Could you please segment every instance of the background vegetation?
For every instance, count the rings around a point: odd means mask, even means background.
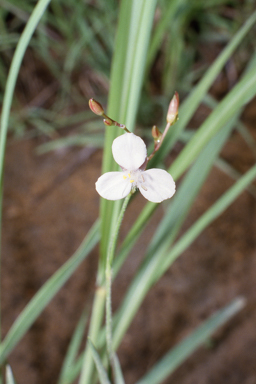
[[[42,137],[37,153],[41,154],[61,147],[74,146],[104,147],[102,172],[118,169],[112,158],[111,147],[113,139],[120,133],[117,128],[106,128],[87,108],[89,97],[95,97],[104,105],[108,105],[108,115],[142,136],[151,147],[150,130],[153,124],[163,127],[169,102],[175,90],[180,94],[181,103],[178,122],[170,131],[161,149],[149,165],[167,168],[178,183],[177,194],[164,206],[162,219],[155,227],[155,231],[136,273],[113,318],[113,348],[117,349],[141,304],[150,289],[208,225],[226,209],[256,178],[256,165],[252,166],[242,175],[218,155],[233,131],[237,130],[246,142],[250,152],[255,153],[255,142],[252,134],[240,120],[245,106],[256,94],[255,40],[254,35],[256,18],[255,5],[253,1],[201,0],[149,0],[96,1],[46,0],[32,1],[0,0],[0,31],[1,35],[0,80],[2,109],[1,122],[1,179],[2,181],[7,128],[11,139]],[[93,248],[100,240],[99,263],[97,275],[97,287],[91,311],[82,316],[70,344],[59,379],[59,383],[71,383],[79,376],[79,384],[97,381],[94,360],[101,383],[109,383],[112,378],[105,370],[107,364],[104,338],[105,270],[107,254],[122,202],[101,201],[100,216],[74,255],[43,285],[21,313],[3,339],[0,349],[4,374],[9,355],[47,305]],[[171,350],[140,379],[138,383],[161,383],[217,328],[243,307],[245,301],[239,297],[208,319],[192,334]],[[234,184],[184,232],[181,228],[214,163],[234,179]],[[113,268],[115,278],[158,206],[148,202],[138,213],[137,218],[116,252]],[[208,111],[196,126],[191,119],[200,106],[205,106]],[[118,359],[114,367],[116,383],[124,383]],[[84,351],[80,350],[84,333],[87,329],[92,345],[87,343]],[[10,368],[6,372],[8,383],[14,382]],[[255,190],[252,185],[249,192],[255,196]]]

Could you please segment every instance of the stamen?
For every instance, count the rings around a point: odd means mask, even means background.
[[[127,178],[124,174],[123,177],[124,180],[127,179]]]
[[[147,191],[147,188],[143,185],[141,185],[142,188],[146,191]]]
[[[145,180],[142,174],[140,175],[143,182],[145,182]]]
[[[130,181],[129,179],[130,183],[133,183],[135,181],[130,179]]]
[[[128,177],[131,178],[130,172],[129,174],[128,172]]]

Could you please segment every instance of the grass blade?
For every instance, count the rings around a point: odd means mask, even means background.
[[[170,167],[169,167],[168,172],[172,174],[173,177],[176,181],[188,167],[213,136],[223,128],[223,127],[233,115],[255,95],[256,91],[256,68],[254,66],[232,90],[217,107],[205,121],[200,128]],[[146,205],[131,229],[125,240],[125,244],[134,243],[157,206],[156,204],[149,202]]]
[[[2,186],[3,170],[5,149],[8,126],[8,123],[13,94],[17,78],[21,63],[30,40],[37,26],[37,25],[44,13],[46,8],[51,0],[39,0],[33,11],[29,20],[24,30],[18,43],[14,54],[9,73],[6,85],[6,88],[3,101],[3,106],[1,120],[0,152],[0,178],[1,186],[0,191],[2,194]]]
[[[151,241],[147,251],[147,257],[153,256],[155,249],[166,247],[163,241],[167,238],[168,243],[167,247],[169,247],[174,240],[178,231],[182,224],[186,216],[210,170],[218,154],[228,137],[235,121],[236,117],[233,118],[227,126],[212,139],[204,149],[194,164],[185,176],[184,180],[177,190],[166,211],[164,217],[161,221]],[[136,233],[131,229],[130,234],[126,237],[116,258],[114,266],[114,274],[116,274],[122,265],[125,259],[135,243],[141,232]],[[186,191],[190,191],[189,195]],[[195,184],[194,180],[198,181]]]
[[[222,196],[216,202],[206,213],[202,215],[190,229],[177,241],[169,252],[164,249],[159,249],[159,255],[156,255],[143,265],[139,272],[134,279],[130,287],[114,320],[115,326],[113,334],[113,345],[117,348],[124,334],[142,301],[150,288],[163,274],[180,254],[185,251],[190,244],[198,237],[200,233],[232,203],[256,177],[256,164],[244,175]]]
[[[169,171],[173,176],[175,180],[182,175],[182,174],[197,156],[210,139],[212,137],[232,118],[233,114],[251,100],[254,96],[256,92],[256,68],[252,68],[242,79],[229,93],[205,121],[177,158],[169,169]]]
[[[111,384],[109,380],[106,372],[104,367],[102,363],[99,355],[96,349],[90,339],[88,339],[88,343],[91,349],[92,355],[98,372],[99,378],[101,384]]]
[[[85,330],[85,326],[88,320],[88,311],[84,310],[80,319],[78,323],[72,338],[62,367],[60,377],[58,383],[61,384],[67,384],[68,380],[68,377],[75,361],[78,351],[80,347],[81,343]]]
[[[221,326],[240,311],[244,307],[245,303],[244,298],[237,298],[228,305],[213,315],[188,336],[169,352],[142,378],[135,384],[159,384],[169,376],[176,369],[201,345]]]
[[[6,358],[10,353],[36,319],[58,291],[65,283],[75,270],[99,241],[99,221],[96,221],[85,238],[80,246],[70,259],[43,285],[31,300],[16,320],[3,341],[0,347],[0,364],[3,363]]]
[[[122,372],[119,360],[116,354],[114,352],[113,357],[113,368],[114,372],[115,384],[125,384],[125,383]]]
[[[127,125],[132,132],[133,130],[143,81],[143,77],[146,61],[146,57],[156,4],[156,0],[123,0],[121,3],[120,14],[114,58],[111,73],[111,86],[110,90],[108,111],[110,116],[116,120]],[[102,199],[101,204],[102,233],[101,246],[101,253],[104,260],[106,256],[107,245],[110,239],[120,207],[120,202],[112,202]],[[111,148],[114,138],[121,133],[112,127],[106,131],[106,135],[103,162],[103,172],[117,170],[117,165],[113,160]]]
[[[227,61],[255,23],[256,21],[256,11],[248,19],[246,22],[239,30],[226,47],[220,54],[205,74],[199,83],[184,101],[181,106],[179,112],[179,120],[169,132],[161,147],[161,151],[159,151],[153,159],[152,166],[157,163],[167,155],[179,136],[180,133],[186,126],[203,99],[205,95]]]
[[[253,181],[256,177],[256,165],[254,165],[230,188],[207,210],[177,242],[169,253],[165,255],[166,258],[162,264],[159,269],[159,277],[180,254],[185,251],[189,245],[193,242],[206,227],[213,221],[226,209],[232,204],[235,200]]]
[[[12,370],[9,364],[8,366],[7,364],[6,369],[6,384],[16,384],[16,382],[14,378]]]

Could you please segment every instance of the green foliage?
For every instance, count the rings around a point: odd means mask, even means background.
[[[160,383],[170,375],[192,352],[206,341],[216,329],[237,313],[245,305],[244,300],[238,298],[232,302],[227,306],[212,316],[201,325],[190,335],[172,349],[156,364],[151,369],[144,377],[137,382],[137,384],[156,384]]]
[[[245,2],[246,13],[251,13],[242,27],[240,17],[226,18],[224,10],[228,2],[224,0],[212,1],[122,0],[118,14],[118,1],[93,1],[52,0],[26,1],[10,0],[0,0],[0,31],[3,37],[0,43],[0,87],[5,88],[1,121],[0,174],[3,181],[3,166],[8,126],[15,129],[17,136],[27,135],[27,125],[36,126],[40,133],[54,139],[56,131],[63,127],[77,125],[79,129],[74,136],[62,137],[38,147],[38,152],[42,153],[67,145],[92,145],[96,147],[104,147],[103,172],[118,169],[112,158],[111,147],[114,138],[121,133],[116,127],[106,128],[105,142],[99,124],[84,107],[87,89],[98,91],[104,87],[103,100],[110,84],[108,103],[108,114],[116,120],[125,124],[133,131],[141,100],[147,100],[141,110],[148,111],[158,105],[162,111],[166,109],[171,93],[177,88],[186,96],[180,107],[180,119],[168,134],[161,149],[151,162],[149,166],[162,166],[167,156],[178,141],[183,141],[184,147],[168,170],[176,180],[184,176],[173,199],[167,203],[164,214],[146,250],[143,260],[114,316],[112,330],[111,298],[105,277],[106,263],[111,276],[111,265],[122,217],[118,220],[122,202],[101,201],[100,216],[74,255],[48,280],[27,305],[12,326],[0,346],[0,362],[3,364],[17,344],[47,305],[100,239],[100,252],[96,291],[89,324],[89,340],[80,356],[79,351],[88,318],[87,312],[81,317],[70,344],[59,379],[59,384],[72,383],[80,373],[79,384],[96,383],[96,366],[100,383],[110,384],[110,377],[106,368],[106,349],[105,334],[111,334],[111,348],[117,348],[149,290],[172,264],[212,221],[220,215],[247,188],[255,196],[255,189],[250,186],[256,176],[256,165],[241,175],[220,159],[219,154],[234,128],[238,128],[251,150],[255,152],[255,143],[240,119],[244,106],[256,95],[256,77],[255,56],[250,56],[248,48],[245,55],[249,64],[232,89],[218,102],[208,93],[215,80],[236,50],[249,46],[253,46],[249,32],[256,22],[256,12],[252,13],[250,2]],[[215,329],[233,316],[241,307],[241,300],[237,300],[218,312],[167,354],[137,383],[159,383],[170,374],[200,345],[207,340]],[[14,111],[10,114],[19,71],[21,76],[25,52],[32,52],[33,58],[43,65],[51,83],[50,89],[44,84],[41,91],[46,89],[51,99],[47,107],[48,99],[41,96],[42,106],[38,100],[23,106],[17,94]],[[236,179],[234,183],[182,236],[178,237],[183,224],[214,163]],[[116,253],[113,266],[113,278],[117,275],[126,258],[159,205],[147,203]],[[198,59],[198,42],[227,44],[206,71]],[[201,103],[206,103],[212,111],[197,130],[186,130],[190,120]],[[114,352],[110,359],[116,384],[123,384],[124,380],[117,356]],[[106,330],[103,321],[106,296],[109,307]],[[6,382],[11,384],[15,382],[8,366]],[[149,95],[153,83],[161,97]],[[241,5],[239,1],[233,0],[232,5],[239,12]],[[8,76],[6,70],[16,44]],[[244,61],[238,60],[239,71],[245,68]],[[160,81],[154,81],[150,77],[154,70]],[[68,105],[73,112],[68,115],[63,113]],[[107,261],[107,255],[111,245],[111,256]],[[82,72],[85,65],[88,69],[87,75]],[[81,85],[86,78],[86,88]]]

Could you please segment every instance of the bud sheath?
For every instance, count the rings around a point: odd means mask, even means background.
[[[109,118],[105,118],[107,119],[103,119],[103,121],[106,126],[110,126],[114,125],[114,121]]]
[[[153,137],[155,142],[159,143],[160,142],[162,137],[162,133],[161,133],[156,125],[155,124],[152,128],[152,137]]]

